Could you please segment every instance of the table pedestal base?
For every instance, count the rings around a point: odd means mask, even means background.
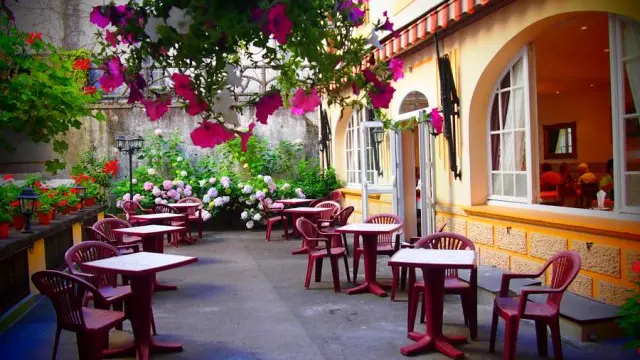
[[[164,291],[177,290],[177,286],[176,285],[162,284],[158,283],[156,279],[154,278],[153,290],[156,291]]]
[[[181,352],[183,348],[182,344],[177,343],[161,342],[152,339],[150,344],[141,346],[136,350],[135,342],[119,348],[108,349],[103,352],[103,358],[109,358],[126,357],[135,355],[137,359],[149,359],[149,355],[153,353],[164,353]]]
[[[365,281],[364,283],[357,286],[353,288],[347,289],[344,291],[349,295],[369,292],[380,297],[384,297],[387,295],[386,291],[382,289],[380,285],[375,282],[371,282]]]
[[[434,338],[430,337],[423,333],[412,332],[407,335],[411,339],[417,341],[416,343],[405,346],[401,348],[401,353],[406,356],[416,355],[428,351],[435,350],[453,359],[460,359],[464,357],[464,353],[453,347],[452,344],[466,343],[466,337],[462,336],[451,336],[441,335],[440,337]]]

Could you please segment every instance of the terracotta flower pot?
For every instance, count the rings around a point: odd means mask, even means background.
[[[13,226],[16,231],[20,231],[24,227],[25,221],[25,220],[24,216],[20,215],[13,217]]]
[[[56,216],[56,212],[55,209],[51,209],[50,212],[51,220],[55,220]]]
[[[86,207],[90,206],[94,206],[96,203],[96,199],[95,197],[91,197],[84,200],[84,203]]]
[[[11,224],[10,222],[6,222],[4,223],[0,223],[0,238],[8,238],[9,236],[9,229]]]
[[[44,225],[49,225],[51,222],[51,215],[50,211],[45,211],[47,212],[39,212],[37,213],[39,222],[39,224]]]

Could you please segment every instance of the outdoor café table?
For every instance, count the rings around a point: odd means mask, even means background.
[[[400,348],[401,353],[408,356],[434,349],[454,359],[464,358],[464,353],[454,348],[452,344],[462,343],[466,341],[466,336],[448,336],[443,334],[444,287],[445,281],[445,270],[450,269],[471,269],[475,267],[475,250],[445,250],[423,249],[401,249],[390,258],[389,265],[422,269],[425,286],[425,295],[426,333],[412,332],[408,334],[409,338],[418,342]]]
[[[181,213],[185,213],[187,212],[189,208],[199,207],[201,205],[198,203],[174,203],[170,204],[167,204],[168,206],[177,210],[181,212]]]
[[[316,200],[314,199],[299,199],[295,198],[297,199],[284,199],[276,200],[275,203],[280,203],[288,207],[299,206],[310,204],[312,202]]]
[[[151,214],[131,215],[130,218],[132,220],[143,220],[151,222],[156,224],[160,223],[164,223],[165,221],[178,220],[183,220],[186,216],[183,214],[161,213],[153,213]]]
[[[126,235],[134,235],[142,238],[143,250],[147,252],[163,253],[164,247],[164,235],[182,231],[186,228],[182,227],[159,225],[145,225],[143,226],[115,229],[112,231]],[[154,289],[158,291],[167,290],[177,290],[176,286],[172,285],[158,284],[154,276]]]
[[[164,343],[154,340],[151,334],[151,316],[152,296],[155,273],[183,266],[198,261],[196,257],[161,254],[150,252],[138,252],[84,263],[83,267],[103,273],[119,274],[128,276],[133,294],[127,301],[126,305],[129,309],[134,337],[133,343],[121,348],[105,350],[105,355],[109,357],[131,355],[135,352],[137,360],[143,360],[149,359],[150,353],[182,352],[182,345],[175,343]]]
[[[295,237],[299,235],[296,227],[296,223],[297,219],[301,217],[306,218],[314,222],[315,218],[324,212],[333,210],[330,208],[300,207],[295,207],[293,208],[285,209],[283,213],[291,214],[294,228],[293,235]],[[292,254],[300,254],[307,253],[308,248],[304,239],[300,248],[292,251]]]
[[[341,233],[352,233],[354,236],[359,235],[363,246],[365,282],[363,284],[347,290],[345,292],[351,295],[365,292],[369,292],[382,297],[387,296],[386,292],[382,289],[376,281],[377,249],[377,239],[380,234],[392,233],[402,228],[402,224],[385,224],[363,223],[353,223],[348,225],[337,228],[334,232]]]

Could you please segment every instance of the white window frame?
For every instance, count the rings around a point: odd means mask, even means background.
[[[487,126],[488,186],[489,192],[488,200],[495,200],[503,202],[523,203],[532,204],[533,184],[532,177],[533,171],[532,152],[531,119],[529,75],[529,55],[528,45],[523,47],[513,59],[508,64],[498,78],[494,87],[490,100],[487,115]],[[514,86],[504,89],[500,89],[500,83],[503,77],[508,74],[519,59],[522,59],[523,70],[521,87],[523,91],[524,101],[524,106],[525,150],[527,171],[507,171],[514,174],[514,181],[516,174],[525,174],[527,181],[527,195],[523,197],[499,195],[493,195],[493,189],[492,174],[497,173],[503,174],[503,171],[493,171],[492,166],[491,137],[492,133],[501,133],[504,131],[491,131],[491,115],[493,104],[495,97],[506,90],[510,91],[514,89]],[[514,195],[516,190],[514,182]],[[513,131],[514,135],[515,142],[515,131]]]
[[[360,188],[362,183],[362,174],[361,170],[362,164],[361,144],[362,138],[361,123],[365,121],[366,112],[366,108],[354,107],[353,111],[345,132],[345,171],[347,183],[347,187]],[[366,180],[369,185],[376,185],[380,183],[381,179],[374,168],[373,156],[373,147],[369,145],[366,148],[367,158],[366,170],[365,172],[367,179],[370,175],[373,181]],[[349,168],[349,164],[350,156],[355,156],[353,163],[357,167],[353,169]],[[350,179],[349,174],[355,174],[355,182]],[[352,142],[349,147],[348,141],[350,134],[352,137]]]

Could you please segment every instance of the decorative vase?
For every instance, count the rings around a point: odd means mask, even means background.
[[[39,211],[37,215],[38,215],[39,224],[42,225],[49,225],[51,222],[51,216],[50,211],[46,211],[46,212]]]
[[[11,223],[9,222],[3,222],[5,223],[0,223],[0,238],[8,238],[9,236],[9,230]]]
[[[13,226],[16,231],[20,231],[24,227],[25,221],[25,220],[24,216],[20,215],[18,215],[13,217]]]

